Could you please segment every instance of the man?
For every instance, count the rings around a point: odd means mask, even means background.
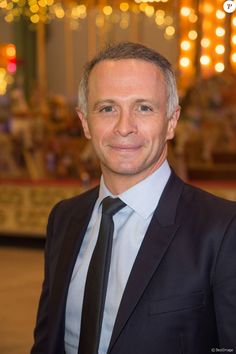
[[[205,354],[218,349],[236,351],[236,203],[222,200],[186,184],[178,178],[167,162],[167,141],[173,138],[180,111],[174,76],[170,64],[163,56],[141,45],[132,43],[121,43],[105,50],[87,65],[80,86],[78,115],[82,123],[86,137],[91,140],[101,164],[102,176],[100,186],[77,197],[63,201],[54,208],[49,219],[46,253],[45,278],[39,308],[32,353],[63,354],[88,354],[93,353],[106,354],[172,354],[176,353]],[[107,279],[101,293],[97,295],[99,266],[92,266],[100,238],[99,226],[104,229],[102,212],[107,195],[125,203],[112,219],[114,228],[111,257],[103,279]],[[99,312],[99,326],[94,339],[94,324],[97,320],[97,312]],[[101,308],[94,310],[94,303],[101,297]],[[92,289],[94,296],[89,295]]]

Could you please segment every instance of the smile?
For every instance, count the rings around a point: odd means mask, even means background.
[[[123,152],[130,152],[137,151],[142,146],[138,145],[134,145],[136,146],[130,145],[114,145],[116,146],[111,145],[113,146],[108,146],[113,150]]]

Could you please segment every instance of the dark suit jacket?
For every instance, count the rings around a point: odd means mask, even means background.
[[[120,306],[113,331],[108,353],[115,354],[205,354],[211,353],[211,348],[232,349],[236,352],[236,203],[225,201],[184,183],[172,172],[150,224],[131,272]],[[49,218],[45,260],[45,278],[41,296],[35,333],[35,342],[31,354],[64,354],[64,330],[66,298],[72,272],[98,193],[98,187],[77,197],[60,202],[53,210]]]

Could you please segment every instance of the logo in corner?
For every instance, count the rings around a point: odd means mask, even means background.
[[[223,7],[223,8],[226,13],[232,13],[234,12],[236,8],[236,4],[234,0],[228,0],[224,2]]]

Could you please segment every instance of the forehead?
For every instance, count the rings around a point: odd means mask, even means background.
[[[88,92],[91,93],[99,90],[118,90],[119,88],[123,90],[127,90],[127,92],[141,89],[146,90],[158,90],[162,89],[165,90],[165,81],[163,73],[159,67],[153,63],[144,60],[136,59],[123,59],[119,60],[106,60],[102,61],[95,65],[91,72],[89,76],[88,85]]]

